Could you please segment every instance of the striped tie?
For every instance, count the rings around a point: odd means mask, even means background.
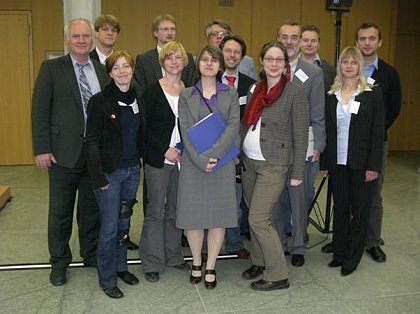
[[[87,104],[92,95],[91,89],[88,81],[84,71],[83,69],[87,64],[82,65],[77,63],[76,63],[79,68],[79,84],[81,95],[84,113],[86,117],[86,112]]]

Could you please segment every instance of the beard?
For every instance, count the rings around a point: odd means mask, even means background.
[[[299,48],[296,46],[288,46],[287,49],[287,54],[289,58],[292,58],[296,56],[299,52]]]

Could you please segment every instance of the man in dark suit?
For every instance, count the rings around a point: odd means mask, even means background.
[[[89,59],[89,53],[92,47],[93,37],[93,27],[88,20],[79,18],[69,22],[65,29],[65,40],[70,54],[56,59],[44,61],[41,66],[34,88],[32,104],[33,143],[36,165],[41,169],[48,169],[49,175],[49,196],[48,241],[52,270],[50,276],[50,282],[57,287],[66,283],[66,269],[72,260],[72,254],[68,243],[71,236],[74,206],[76,193],[78,197],[77,210],[77,219],[79,231],[80,254],[86,266],[96,266],[96,247],[98,231],[98,212],[92,188],[90,175],[87,169],[85,157],[85,143],[86,107],[90,96],[100,91],[109,79],[104,67],[98,61]]]
[[[250,86],[256,82],[254,79],[244,74],[239,71],[239,66],[246,53],[246,45],[243,39],[237,35],[228,35],[224,37],[219,46],[223,52],[225,64],[225,71],[220,77],[221,82],[236,88],[239,96],[240,116],[242,118],[247,101],[247,96]],[[225,235],[225,249],[228,253],[235,254],[240,258],[249,258],[249,252],[245,249],[241,235],[240,228],[243,212],[241,205],[242,201],[242,186],[240,177],[238,174],[236,184],[238,218],[238,227],[234,228],[227,228]]]
[[[120,24],[117,18],[112,15],[104,15],[104,14],[97,17],[95,21],[94,26],[97,43],[96,47],[90,53],[90,58],[98,61],[105,65],[106,58],[113,53],[113,47],[117,39],[120,32]]]
[[[137,56],[135,64],[135,79],[138,83],[141,90],[142,91],[148,86],[156,82],[163,77],[163,70],[159,63],[158,54],[162,46],[171,41],[176,39],[176,21],[174,17],[168,14],[166,15],[160,15],[155,18],[152,24],[152,34],[156,39],[157,47]],[[184,67],[181,78],[186,87],[189,87],[194,85],[197,79],[197,75],[192,54],[187,52],[188,60],[188,65]]]
[[[401,103],[401,87],[399,75],[396,69],[378,57],[377,50],[382,45],[381,30],[377,25],[365,22],[359,26],[356,32],[356,45],[361,51],[364,61],[364,72],[369,84],[379,85],[382,90],[385,120],[384,144],[382,168],[375,183],[375,192],[372,201],[370,210],[368,230],[366,246],[366,250],[376,262],[385,262],[387,256],[380,247],[383,242],[381,238],[381,231],[383,215],[383,208],[381,192],[384,179],[387,155],[388,153],[388,136],[387,132],[400,113]]]
[[[285,251],[292,254],[292,265],[296,267],[302,266],[305,262],[304,255],[306,253],[305,240],[307,227],[310,191],[313,190],[316,174],[319,168],[319,157],[326,145],[325,126],[325,99],[323,74],[320,68],[304,61],[300,58],[298,58],[301,38],[301,30],[299,24],[295,22],[288,22],[279,27],[278,32],[277,40],[283,44],[287,49],[289,59],[290,71],[290,78],[292,82],[303,87],[306,93],[309,104],[309,114],[308,147],[306,156],[305,169],[303,184],[296,186],[288,185],[278,203],[273,209],[273,222],[280,235]],[[291,212],[292,218],[292,244],[288,245],[284,228],[281,226],[286,220],[285,213]]]

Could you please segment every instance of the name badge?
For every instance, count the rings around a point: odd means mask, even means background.
[[[369,77],[367,78],[367,82],[369,85],[373,85],[375,82],[375,80],[373,78]]]
[[[309,78],[307,74],[303,71],[301,70],[303,69],[299,69],[294,75],[298,77],[301,81],[303,83],[305,83],[308,78]]]
[[[240,106],[245,105],[246,105],[247,101],[247,96],[241,96],[243,97],[239,97],[239,104]]]
[[[358,114],[358,111],[360,106],[360,102],[356,101],[353,101],[350,107],[350,112],[353,114]]]
[[[135,114],[139,113],[139,109],[136,99],[135,101],[131,106],[132,109],[134,114]]]

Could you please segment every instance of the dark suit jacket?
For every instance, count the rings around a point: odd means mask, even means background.
[[[398,116],[400,112],[401,104],[401,85],[399,75],[396,69],[382,60],[383,59],[378,59],[378,69],[375,69],[371,77],[375,80],[375,85],[377,84],[381,87],[383,99],[385,120],[385,132],[384,136],[385,142],[388,138],[387,131],[391,126]]]
[[[122,154],[123,144],[120,115],[120,107],[116,98],[108,84],[103,91],[92,96],[89,102],[88,109],[88,117],[86,133],[86,152],[88,168],[92,178],[92,184],[95,189],[105,186],[109,183],[104,173],[111,173],[118,168]],[[137,139],[137,144],[140,154],[139,159],[142,151],[142,128],[140,127]],[[136,116],[139,120],[141,126],[141,115],[142,109]],[[141,107],[140,97],[137,97],[137,104]]]
[[[323,59],[321,59],[321,67],[323,74],[325,90],[325,92],[328,92],[330,90],[331,86],[333,83],[336,75],[336,71],[334,67],[327,61]]]
[[[96,50],[96,48],[94,48],[90,53],[89,55],[91,59],[93,59],[99,62],[100,62],[100,60],[98,54]]]
[[[144,162],[155,168],[162,168],[165,160],[164,154],[168,150],[173,129],[175,125],[175,116],[158,81],[144,90],[142,97],[142,101],[144,105],[144,109],[145,115],[144,119],[145,123],[144,128],[144,141],[145,145],[144,156]]]
[[[382,167],[383,153],[383,138],[384,128],[383,109],[382,94],[379,87],[374,87],[372,91],[366,91],[356,96],[355,100],[361,103],[357,114],[352,114],[350,122],[348,145],[348,149],[347,166],[354,169],[369,170],[380,172]],[[322,157],[320,168],[324,170],[331,169],[337,165],[337,107],[338,101],[335,94],[327,96],[326,115],[327,145]]]
[[[41,66],[34,88],[32,103],[32,123],[33,147],[35,155],[51,153],[55,155],[59,166],[70,168],[74,167],[80,155],[84,138],[84,133],[85,125],[80,92],[76,76],[70,56],[68,55],[50,60],[44,61]],[[103,88],[109,79],[104,66],[95,60],[92,60],[101,88]]]
[[[157,48],[155,48],[137,56],[135,64],[135,72],[134,77],[139,85],[141,90],[144,91],[146,87],[150,86],[159,80],[162,76],[162,70],[159,62]],[[186,87],[192,86],[196,83],[197,77],[193,56],[189,53],[187,53],[188,59],[188,65],[185,66],[182,72],[181,78],[184,83]]]

